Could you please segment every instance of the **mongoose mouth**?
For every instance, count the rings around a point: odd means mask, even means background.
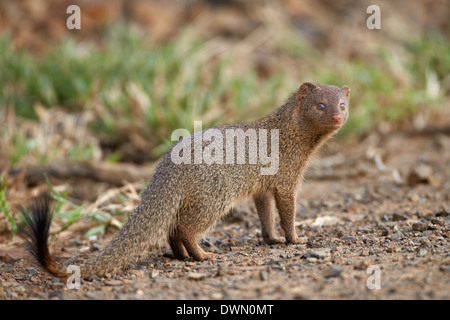
[[[331,123],[326,123],[322,125],[322,127],[327,128],[334,129],[338,129],[344,125],[346,123],[344,122],[329,122]]]

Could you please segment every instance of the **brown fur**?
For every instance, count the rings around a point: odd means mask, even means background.
[[[190,256],[197,260],[205,260],[210,256],[197,243],[199,237],[213,227],[218,220],[229,212],[236,200],[245,197],[253,197],[262,224],[262,236],[265,242],[269,244],[284,242],[291,244],[298,243],[298,238],[294,228],[295,208],[295,201],[301,180],[308,161],[318,147],[344,124],[348,117],[348,108],[350,89],[346,86],[339,88],[334,86],[305,83],[298,89],[283,106],[267,117],[254,122],[219,126],[214,128],[223,132],[228,129],[254,129],[258,132],[262,129],[279,129],[279,171],[273,175],[261,175],[261,163],[249,164],[247,151],[245,164],[176,164],[172,162],[170,152],[161,160],[151,181],[142,196],[141,202],[115,237],[98,255],[81,266],[81,274],[84,279],[93,274],[101,275],[125,264],[129,257],[137,256],[151,246],[164,244],[168,240],[175,258],[184,259]],[[53,274],[60,276],[64,272],[48,257],[40,262]],[[275,205],[278,210],[281,226],[284,232],[285,240],[277,236],[274,226]],[[320,102],[326,106],[324,110],[319,109]],[[341,121],[332,120],[337,114]],[[345,110],[341,110],[341,104],[345,105]],[[204,141],[203,148],[209,144]],[[195,153],[192,146],[191,154]]]

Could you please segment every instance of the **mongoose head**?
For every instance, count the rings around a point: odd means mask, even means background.
[[[326,133],[331,133],[338,130],[344,125],[348,118],[348,111],[350,95],[350,89],[347,85],[340,88],[332,85],[314,84],[307,82],[301,85],[296,95],[296,105],[294,113],[295,117],[299,117],[302,125],[308,123],[308,129]]]

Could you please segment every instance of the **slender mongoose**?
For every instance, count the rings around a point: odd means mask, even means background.
[[[99,254],[80,266],[81,277],[86,278],[92,275],[101,275],[124,266],[129,258],[140,254],[150,247],[162,245],[168,241],[176,259],[184,259],[190,256],[196,260],[208,259],[212,253],[206,253],[198,244],[199,237],[210,229],[221,218],[229,212],[236,200],[248,197],[253,197],[261,223],[263,240],[268,244],[284,243],[294,244],[299,242],[294,226],[296,198],[306,165],[315,150],[347,121],[350,90],[348,86],[339,87],[321,84],[303,83],[284,105],[263,119],[254,122],[223,125],[194,133],[181,139],[160,161],[150,182],[143,193],[141,201],[122,228]],[[31,201],[28,211],[22,210],[26,223],[25,230],[32,254],[47,271],[58,277],[67,278],[68,274],[64,268],[55,262],[48,249],[48,236],[52,213],[50,194],[44,194]],[[278,210],[281,228],[284,232],[284,238],[277,236],[274,226],[275,205]]]

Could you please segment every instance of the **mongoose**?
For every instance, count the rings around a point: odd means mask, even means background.
[[[231,209],[235,200],[248,197],[253,197],[261,223],[263,240],[268,244],[284,243],[293,245],[299,241],[293,225],[296,212],[296,197],[306,165],[312,154],[323,142],[344,125],[348,117],[350,90],[348,86],[341,87],[308,83],[302,84],[284,105],[266,117],[255,122],[223,125],[201,131],[201,138],[212,132],[224,134],[225,139],[234,139],[226,135],[226,131],[241,129],[243,133],[251,132],[262,133],[272,130],[279,135],[267,145],[267,154],[276,154],[277,166],[275,172],[262,174],[261,168],[268,168],[259,161],[248,162],[254,154],[261,150],[246,150],[244,159],[235,163],[205,163],[174,163],[172,150],[181,150],[179,144],[200,139],[198,132],[177,142],[159,163],[151,180],[143,193],[139,204],[113,239],[99,254],[80,266],[81,277],[86,278],[92,275],[100,275],[125,266],[128,259],[138,255],[150,247],[169,243],[175,258],[184,259],[190,256],[196,260],[208,259],[212,253],[205,252],[196,241]],[[47,241],[52,212],[49,194],[33,200],[29,208],[30,214],[23,210],[31,252],[44,269],[56,276],[66,279],[69,275],[63,267],[57,264],[49,252]],[[281,228],[284,232],[284,238],[277,236],[274,226],[274,215],[275,205],[278,210]],[[189,149],[182,149],[177,156],[195,156],[195,144]],[[203,139],[200,151],[208,148],[208,139]],[[221,150],[216,149],[214,157],[226,151],[224,145]],[[234,147],[232,156],[237,155],[240,149]],[[248,134],[245,143],[250,139]]]

